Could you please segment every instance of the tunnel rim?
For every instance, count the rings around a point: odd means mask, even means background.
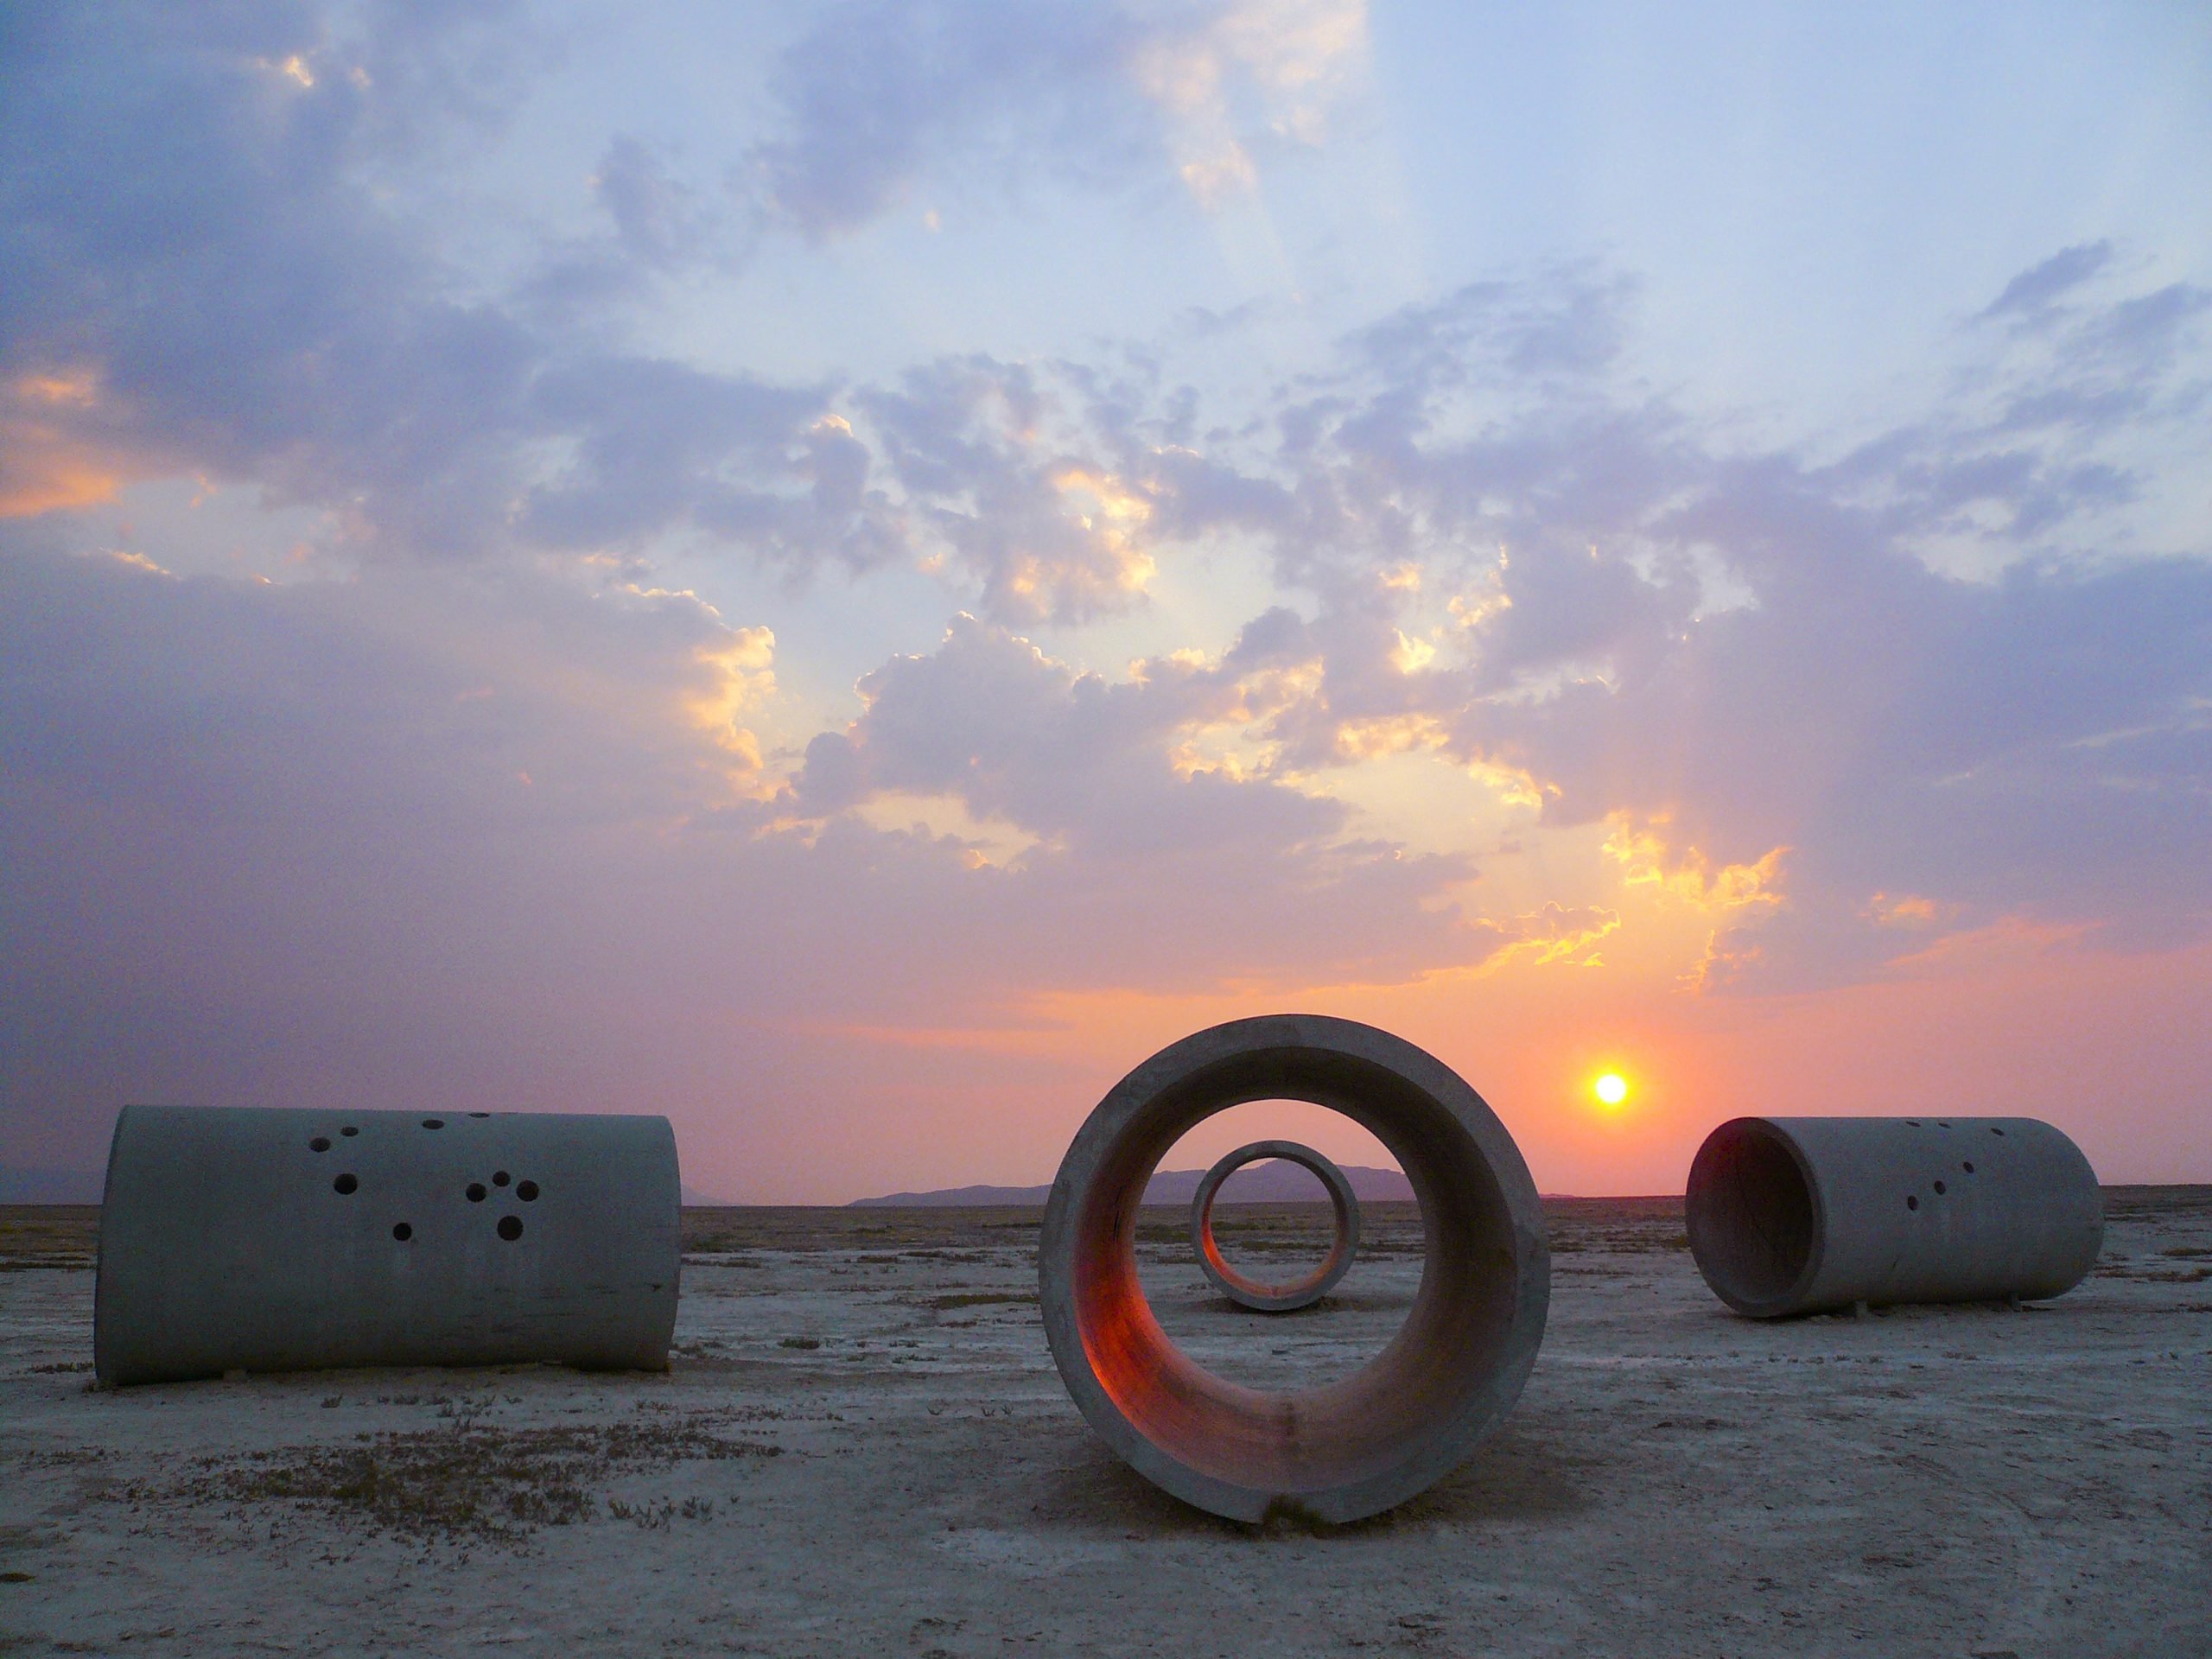
[[[1518,1147],[1487,1103],[1453,1070],[1408,1041],[1359,1022],[1313,1014],[1270,1014],[1229,1022],[1185,1037],[1143,1062],[1106,1094],[1072,1139],[1048,1199],[1038,1258],[1041,1309],[1054,1362],[1077,1408],[1111,1450],[1158,1486],[1194,1506],[1231,1519],[1258,1522],[1281,1507],[1333,1524],[1377,1514],[1415,1495],[1454,1470],[1512,1409],[1535,1363],[1548,1311],[1549,1255],[1540,1199]],[[1303,1099],[1340,1112],[1376,1134],[1406,1171],[1423,1209],[1424,1266],[1413,1310],[1389,1345],[1351,1377],[1321,1388],[1276,1395],[1243,1389],[1202,1370],[1160,1331],[1135,1276],[1135,1220],[1145,1179],[1179,1135],[1230,1105],[1266,1099]],[[1093,1338],[1129,1394],[1133,1365],[1158,1364],[1139,1379],[1144,1408],[1186,1389],[1235,1433],[1224,1440],[1157,1440],[1119,1404],[1095,1368]],[[1331,1436],[1370,1405],[1382,1422],[1362,1432]],[[1409,1379],[1428,1393],[1383,1394]],[[1254,1462],[1232,1467],[1224,1445]],[[1421,1341],[1442,1330],[1458,1346]]]
[[[1694,1262],[1709,1288],[1729,1307],[1748,1317],[1768,1319],[1785,1316],[1804,1310],[1824,1262],[1828,1219],[1825,1198],[1813,1163],[1802,1146],[1781,1124],[1764,1116],[1742,1116],[1717,1125],[1701,1141],[1685,1185],[1685,1230]],[[1719,1264],[1722,1254],[1710,1229],[1715,1224],[1700,1205],[1700,1191],[1719,1179],[1713,1165],[1737,1139],[1751,1141],[1782,1152],[1797,1178],[1808,1210],[1808,1237],[1803,1261],[1786,1287],[1768,1293],[1748,1289]]]

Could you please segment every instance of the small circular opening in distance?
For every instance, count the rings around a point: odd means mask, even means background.
[[[392,1230],[392,1236],[397,1241],[404,1243],[411,1239],[412,1232],[411,1225],[404,1221],[395,1224]]]
[[[1975,1166],[1971,1160],[1962,1162],[1962,1168],[1965,1173],[1971,1174],[1974,1173]]]
[[[1938,1180],[1934,1183],[1934,1191],[1938,1195],[1945,1195],[1948,1190],[1946,1184],[1942,1180]]]
[[[1951,1127],[1948,1122],[1942,1121],[1939,1121],[1936,1126],[1940,1128],[1947,1129]]]
[[[539,1186],[533,1181],[525,1179],[518,1184],[515,1190],[517,1197],[525,1202],[534,1201],[539,1195]]]
[[[1811,1263],[1815,1243],[1815,1201],[1808,1179],[1791,1148],[1774,1130],[1753,1121],[1738,1121],[1716,1129],[1698,1152],[1688,1180],[1685,1218],[1697,1265],[1713,1288],[1733,1305],[1753,1307],[1782,1300],[1796,1287]]]
[[[334,1182],[334,1188],[340,1195],[351,1195],[358,1190],[359,1185],[357,1177],[349,1172],[339,1175]]]
[[[1919,1206],[1919,1201],[1916,1196],[1909,1195],[1906,1198],[1905,1203],[1909,1211],[1916,1211]]]
[[[480,1203],[487,1197],[487,1190],[482,1183],[472,1182],[466,1187],[466,1196],[471,1203]]]
[[[487,1118],[492,1114],[483,1111],[474,1111],[469,1113],[468,1116],[474,1119],[481,1119]]]
[[[317,1135],[312,1138],[308,1143],[311,1150],[320,1153],[328,1151],[333,1142],[326,1136]]]
[[[2001,1137],[2005,1135],[2005,1131],[2000,1128],[1992,1127],[1991,1133],[1994,1135]]]
[[[501,1170],[494,1173],[493,1181],[493,1185],[504,1188],[510,1184],[511,1177],[508,1172]]]
[[[524,1224],[518,1217],[510,1215],[501,1218],[497,1226],[497,1231],[501,1239],[512,1242],[518,1239],[523,1235]]]
[[[422,1121],[422,1127],[428,1130],[433,1130],[441,1129],[444,1125],[444,1120],[438,1118],[426,1118]]]
[[[359,1133],[358,1128],[350,1125],[341,1128],[340,1133],[342,1136],[350,1137],[356,1136]]]
[[[1922,1126],[1920,1121],[1916,1120],[1904,1120],[1907,1126],[1917,1128]]]

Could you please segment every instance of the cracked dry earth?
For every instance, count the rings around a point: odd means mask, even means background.
[[[1052,1369],[1035,1305],[1033,1211],[690,1211],[677,1351],[667,1376],[583,1376],[537,1368],[275,1376],[100,1393],[89,1390],[94,1211],[0,1211],[0,1654],[245,1655],[250,1653],[1270,1654],[2182,1656],[2212,1654],[2212,1189],[2113,1189],[2104,1262],[2076,1293],[2038,1307],[1916,1309],[1759,1325],[1732,1317],[1706,1291],[1682,1243],[1679,1200],[1561,1201],[1549,1206],[1555,1256],[1551,1325],[1529,1387],[1505,1426],[1460,1472],[1389,1516],[1329,1533],[1256,1532],[1186,1510],[1125,1470],[1090,1434]],[[1207,1365],[1263,1387],[1337,1375],[1379,1347],[1403,1315],[1420,1273],[1413,1211],[1370,1205],[1362,1260],[1319,1308],[1274,1318],[1238,1312],[1205,1292],[1175,1211],[1145,1224],[1146,1279],[1165,1325]],[[1225,1211],[1227,1248],[1272,1277],[1321,1252],[1325,1210]]]

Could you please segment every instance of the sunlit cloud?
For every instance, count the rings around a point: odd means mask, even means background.
[[[1131,67],[1137,85],[1170,122],[1179,178],[1201,207],[1212,211],[1257,187],[1261,175],[1250,147],[1261,136],[1277,144],[1312,147],[1325,142],[1332,110],[1365,66],[1368,45],[1365,0],[1244,0],[1192,31],[1151,37],[1135,51]],[[1249,99],[1258,105],[1257,134],[1241,105]]]
[[[772,631],[762,626],[734,630],[724,642],[697,647],[695,658],[710,677],[710,689],[686,699],[687,712],[717,746],[735,758],[744,773],[756,777],[764,768],[760,743],[754,734],[739,723],[740,716],[774,694],[773,662],[775,639]]]
[[[1721,912],[1777,906],[1784,900],[1779,887],[1788,846],[1775,846],[1754,861],[1717,864],[1695,845],[1672,847],[1661,833],[1669,823],[1663,816],[1638,823],[1624,814],[1615,814],[1603,847],[1606,856],[1620,867],[1622,882],[1629,887],[1647,887],[1703,911]]]

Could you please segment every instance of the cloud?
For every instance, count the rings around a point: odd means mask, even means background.
[[[1165,175],[1176,177],[1206,207],[1256,183],[1260,157],[1318,143],[1365,49],[1364,0],[1264,0],[1158,6],[1039,4],[1016,0],[950,4],[862,0],[834,8],[780,57],[769,80],[779,129],[747,157],[766,217],[817,243],[856,230],[906,202],[923,181],[952,189],[980,170],[998,184],[1040,172],[1098,188]]]
[[[2065,248],[2012,278],[1999,295],[1979,315],[1984,319],[2037,315],[2046,311],[2058,298],[2101,274],[2111,264],[2114,251],[2110,241],[2101,240]]]
[[[865,454],[836,427],[825,388],[786,388],[626,352],[542,313],[543,290],[468,298],[429,232],[383,205],[376,173],[495,124],[535,51],[527,29],[499,29],[499,69],[485,65],[487,18],[472,11],[369,8],[362,36],[346,39],[289,7],[243,5],[184,30],[157,9],[48,16],[17,34],[0,69],[0,369],[12,512],[53,511],[101,499],[123,480],[186,473],[253,482],[270,502],[333,509],[352,553],[382,559],[463,558],[630,541],[671,526],[690,525],[788,567],[829,560],[861,569],[890,556],[896,537],[871,518]],[[655,267],[689,255],[704,232],[683,191],[642,145],[617,137],[594,182],[631,263]]]
[[[2212,918],[2202,832],[2212,659],[2212,549],[2142,550],[2135,454],[2187,429],[2202,373],[2196,289],[2088,293],[2101,261],[2078,260],[2071,313],[2029,348],[1961,338],[1961,391],[1918,420],[1831,461],[1796,449],[1743,450],[1625,380],[1616,367],[1633,286],[1574,269],[1478,284],[1354,334],[1339,368],[1287,391],[1256,429],[1274,443],[1159,453],[1142,476],[1160,546],[1231,532],[1268,549],[1278,582],[1315,603],[1259,618],[1238,651],[1306,664],[1294,691],[1254,726],[1281,767],[1351,766],[1410,747],[1491,770],[1560,829],[1611,822],[1632,827],[1624,873],[1713,918],[1713,988],[1791,988],[1877,975],[1902,951],[1875,911],[1877,893],[1915,893],[1958,933],[2019,918],[2064,938],[2146,948],[2201,937]],[[2029,431],[1989,410],[2124,385],[2128,401]]]
[[[120,1093],[251,1102],[373,1098],[613,1101],[720,1098],[732,1075],[789,1061],[775,1111],[826,1102],[847,1071],[796,1061],[831,1030],[1020,1020],[1051,993],[1403,979],[1487,949],[1450,899],[1472,868],[1360,834],[1344,805],[1180,760],[1178,740],[1236,711],[1236,688],[1212,670],[1163,661],[1141,682],[1079,674],[1003,631],[963,619],[930,656],[895,658],[868,679],[861,720],[816,739],[791,789],[780,790],[757,732],[777,714],[775,641],[687,596],[486,565],[370,567],[352,579],[266,585],[161,574],[157,559],[59,551],[51,530],[16,531],[0,551],[0,930],[31,946],[0,963],[0,1119],[88,1147]],[[979,861],[959,835],[873,824],[857,807],[889,791],[945,796],[1034,831],[1020,859]]]

